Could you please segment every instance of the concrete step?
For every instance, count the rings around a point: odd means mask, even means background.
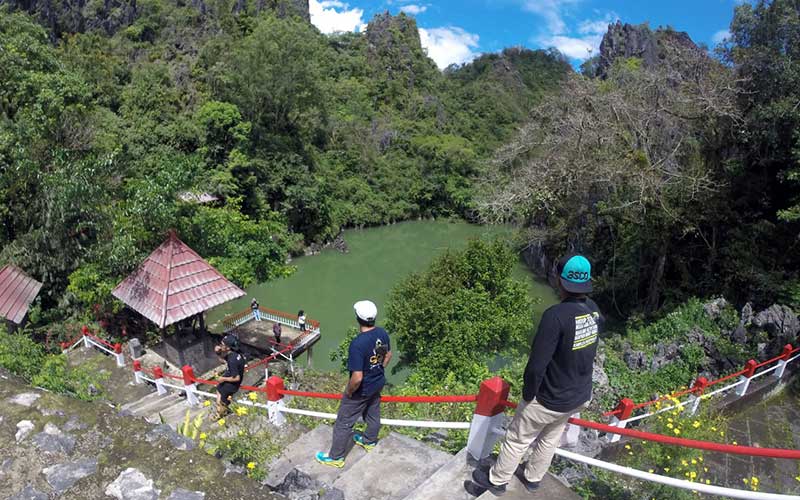
[[[148,393],[139,399],[125,404],[121,408],[122,410],[127,411],[133,412],[137,408],[145,405],[154,401],[160,400],[163,397],[159,395],[154,391]]]
[[[344,492],[347,499],[394,500],[402,499],[423,481],[452,459],[452,455],[433,448],[421,442],[400,434],[392,433],[379,441],[376,447],[362,458],[351,468],[340,475],[332,485]],[[382,480],[382,478],[391,478],[391,480]]]
[[[474,498],[463,489],[463,481],[469,478],[472,468],[468,463],[468,454],[465,447],[459,453],[452,457],[434,473],[407,495],[404,500],[427,500],[431,499],[444,500],[470,500]]]
[[[162,419],[174,429],[184,423],[187,410],[189,411],[190,418],[190,422],[193,422],[197,415],[202,414],[205,418],[211,410],[209,408],[201,406],[189,406],[184,399],[167,409],[160,412],[153,413],[146,417],[146,420],[152,423],[160,423]],[[208,419],[204,418],[204,423]]]
[[[329,486],[333,485],[337,479],[355,466],[367,453],[359,446],[352,446],[346,456],[344,468],[337,468],[320,464],[315,460],[315,456],[318,451],[329,452],[332,436],[332,427],[327,425],[319,425],[313,430],[304,434],[285,448],[281,456],[271,463],[269,470],[269,474],[264,483],[272,488],[276,488],[282,484],[288,474],[296,468],[301,472]],[[368,477],[376,477],[372,475]]]
[[[132,408],[131,411],[134,415],[139,416],[146,417],[152,414],[163,411],[182,401],[180,397],[176,395],[168,394],[149,401],[146,403]]]
[[[549,472],[542,480],[538,489],[534,492],[529,492],[516,477],[512,478],[507,487],[507,491],[502,497],[503,500],[550,500],[554,499],[563,500],[579,500],[582,498]],[[499,498],[487,491],[479,496],[476,500],[495,500]]]

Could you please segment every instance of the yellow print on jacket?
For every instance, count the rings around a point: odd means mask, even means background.
[[[598,328],[597,321],[599,318],[599,313],[595,312],[593,313],[575,317],[575,336],[572,350],[578,350],[590,346],[596,342],[598,333]]]

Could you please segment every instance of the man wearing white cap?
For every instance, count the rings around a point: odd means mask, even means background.
[[[351,342],[348,351],[348,366],[350,377],[341,401],[333,431],[333,438],[329,453],[320,452],[316,453],[316,460],[323,464],[341,468],[344,464],[344,459],[348,444],[351,439],[358,445],[369,451],[375,447],[380,427],[380,403],[381,391],[386,382],[384,372],[392,357],[389,338],[386,330],[375,326],[377,307],[372,301],[363,300],[353,304],[360,332]],[[367,425],[365,432],[353,434],[353,426],[360,416]]]

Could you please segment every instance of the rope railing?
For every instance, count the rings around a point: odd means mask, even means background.
[[[476,435],[480,439],[496,439],[503,431],[499,420],[491,420],[502,415],[503,408],[515,408],[517,404],[507,399],[508,384],[497,377],[506,389],[490,389],[492,380],[481,383],[481,391],[475,395],[415,396],[382,396],[381,402],[408,403],[461,403],[478,402],[471,422],[454,422],[381,419],[382,424],[387,425],[470,430],[470,444]],[[800,450],[746,446],[688,439],[647,432],[576,418],[569,418],[570,424],[614,435],[620,435],[639,440],[722,453],[767,458],[800,460]],[[557,448],[556,453],[566,458],[640,479],[670,486],[733,498],[780,499],[799,498],[789,495],[756,492],[699,483],[642,471],[587,457]],[[286,413],[315,418],[335,420],[336,414],[285,406],[284,396],[317,398],[334,400],[342,398],[342,394],[291,390],[283,388],[283,380],[278,377],[270,377],[265,387],[242,385],[241,390],[267,394],[267,403],[242,399],[236,403],[266,409],[271,422],[282,422]],[[160,393],[166,386],[186,391],[188,404],[198,404],[198,398],[216,398],[215,394],[197,389],[196,384],[215,386],[220,382],[195,377],[190,366],[184,367],[182,377],[164,374],[159,368],[143,369],[138,359],[134,364],[134,371],[138,380],[155,383]],[[176,379],[183,379],[183,387],[162,382],[166,376]],[[785,353],[800,350],[789,348],[778,360],[787,363],[800,357],[786,358]],[[740,381],[710,393],[705,396],[740,385]],[[737,375],[733,373],[714,382],[718,384],[733,378]],[[703,383],[696,392],[700,393],[712,383]],[[482,413],[480,407],[491,408],[492,413]],[[482,447],[490,451],[494,441],[486,441],[490,445]],[[151,373],[153,378],[142,376],[143,371]],[[776,370],[778,365],[767,369]],[[484,394],[485,384],[489,390]],[[471,455],[474,450],[468,446]]]
[[[296,329],[300,328],[297,317],[285,312],[259,306],[259,310],[261,317]],[[222,320],[224,330],[228,331],[254,318],[253,309],[248,309],[229,315]],[[318,331],[320,327],[320,322],[316,320],[306,318],[306,325],[307,331]]]
[[[747,379],[755,379],[779,368],[779,363],[783,360],[786,364],[798,358],[790,356],[800,351],[800,347],[794,347],[787,344],[780,355],[759,363],[754,360],[749,360],[743,369],[711,381],[699,377],[692,387],[637,404],[629,400],[623,399],[617,407],[604,413],[605,417],[615,417],[622,421],[630,421],[632,412],[641,409],[669,400],[674,400],[687,395],[702,396],[706,388],[723,383],[737,377],[743,377]],[[726,386],[726,390],[741,386],[742,382]],[[704,396],[705,400],[712,394],[719,394],[726,391],[715,391]],[[755,373],[759,369],[770,365],[775,365],[768,369]],[[648,413],[643,418],[659,413],[664,409],[657,412]],[[679,406],[684,406],[687,402]],[[679,405],[669,407],[674,408]]]

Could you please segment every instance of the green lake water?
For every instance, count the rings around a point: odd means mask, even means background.
[[[462,249],[470,238],[510,235],[511,229],[501,226],[481,226],[461,222],[439,221],[414,221],[367,229],[345,231],[344,236],[350,251],[345,254],[329,248],[317,255],[298,258],[291,263],[298,269],[290,277],[252,286],[246,289],[247,296],[219,307],[209,314],[209,325],[219,321],[226,315],[247,309],[253,295],[257,298],[261,306],[294,314],[300,309],[304,309],[308,317],[320,321],[321,339],[314,347],[313,367],[320,370],[334,370],[339,367],[329,359],[329,352],[338,346],[349,327],[356,325],[352,306],[357,300],[370,299],[378,305],[378,324],[381,324],[383,308],[391,288],[411,272],[424,270],[434,258],[449,249]],[[514,274],[528,285],[530,295],[541,299],[532,312],[537,320],[542,311],[557,300],[556,295],[548,285],[534,279],[531,273],[520,262]],[[406,378],[403,372],[388,376],[396,384]],[[392,346],[395,353],[393,364],[399,359],[397,346]]]

